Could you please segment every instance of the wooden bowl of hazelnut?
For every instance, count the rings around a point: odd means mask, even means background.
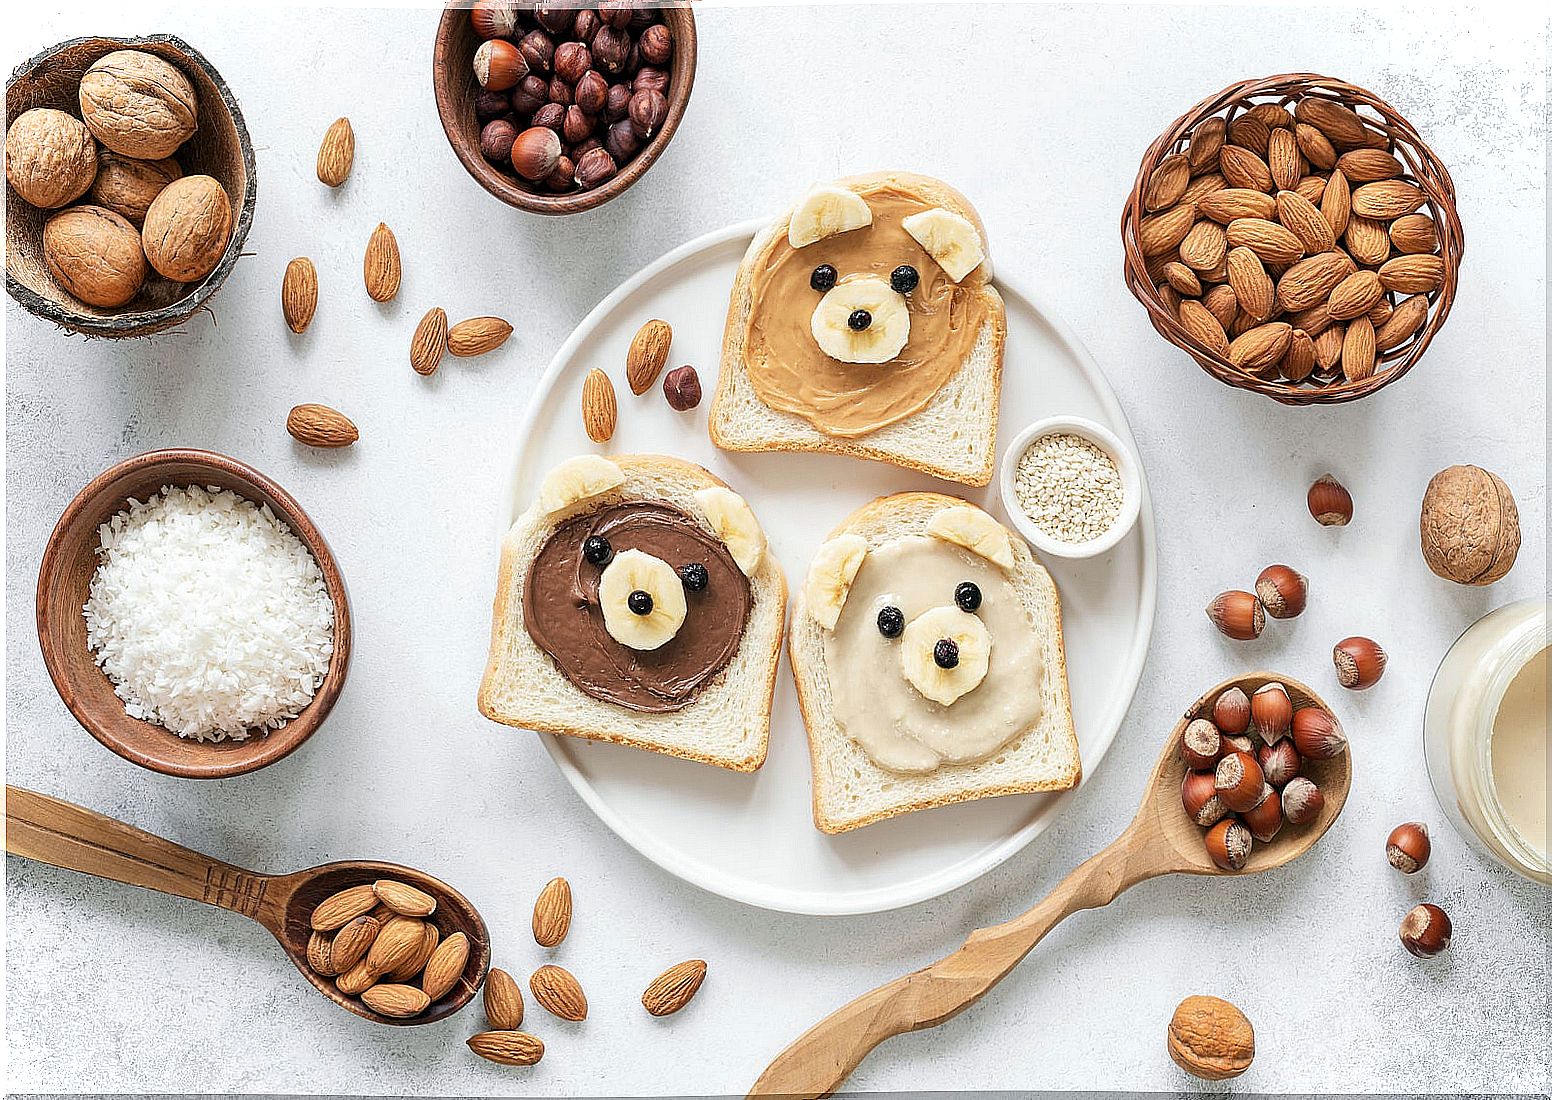
[[[628,189],[655,163],[675,133],[687,105],[694,80],[697,44],[694,15],[686,3],[659,6],[638,0],[601,0],[595,7],[496,0],[452,0],[442,15],[434,45],[433,84],[441,122],[457,158],[480,185],[505,203],[532,213],[559,215],[594,209]]]
[[[236,262],[251,224],[256,198],[255,156],[240,109],[225,82],[202,55],[177,37],[161,35],[143,38],[79,38],[53,46],[18,67],[7,83],[7,292],[30,311],[67,329],[101,337],[144,336],[182,324],[214,295]]]

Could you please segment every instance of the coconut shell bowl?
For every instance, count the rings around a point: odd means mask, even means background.
[[[43,250],[43,226],[58,210],[42,210],[23,200],[8,182],[6,190],[6,281],[8,293],[30,312],[63,328],[91,336],[116,337],[146,336],[181,325],[213,298],[241,255],[253,218],[257,194],[254,150],[236,98],[215,68],[196,49],[172,35],[133,38],[82,37],[55,45],[18,66],[7,81],[7,129],[18,116],[35,107],[54,108],[80,118],[78,88],[84,72],[105,55],[118,50],[137,50],[156,55],[179,69],[193,85],[197,98],[197,132],[173,154],[184,175],[207,175],[220,182],[232,207],[232,230],[227,246],[213,270],[194,282],[176,282],[149,270],[140,292],[126,305],[106,309],[85,304],[60,287],[48,269]]]
[[[146,453],[121,462],[95,477],[68,505],[49,538],[40,567],[36,596],[36,622],[44,663],[65,705],[90,735],[126,760],[162,774],[197,779],[225,778],[251,772],[286,757],[313,734],[329,714],[344,684],[353,644],[349,600],[339,567],[322,534],[296,501],[274,481],[242,462],[213,452],[189,449],[168,449]],[[334,609],[333,652],[325,677],[310,702],[297,716],[275,730],[252,732],[246,740],[202,741],[184,738],[160,726],[130,717],[88,648],[83,608],[98,561],[99,527],[125,508],[128,498],[144,500],[165,486],[212,486],[229,490],[272,511],[304,543],[319,566]]]

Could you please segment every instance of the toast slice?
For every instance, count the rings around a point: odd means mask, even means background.
[[[825,833],[839,833],[908,812],[999,795],[1064,790],[1076,786],[1081,777],[1081,760],[1071,712],[1059,595],[1053,580],[1020,538],[1010,537],[1013,559],[1010,581],[1039,629],[1043,662],[1042,705],[1040,721],[983,762],[943,765],[924,775],[902,775],[878,767],[832,718],[831,683],[825,660],[825,629],[812,617],[802,588],[795,599],[788,641],[790,658],[811,749],[813,810],[816,826]],[[945,509],[963,506],[965,501],[937,493],[907,492],[875,499],[856,511],[828,537],[857,534],[873,549],[905,536],[926,534],[932,518]]]
[[[638,500],[672,505],[696,519],[709,533],[720,536],[694,495],[699,490],[725,484],[698,465],[664,455],[610,456],[624,476],[623,484],[548,513],[537,499],[503,537],[488,659],[478,694],[479,712],[496,722],[532,730],[626,745],[742,772],[756,771],[765,761],[778,654],[785,624],[786,582],[776,557],[767,550],[748,574],[752,603],[743,635],[731,662],[684,707],[665,713],[644,712],[596,699],[577,688],[558,668],[553,658],[534,642],[524,622],[524,590],[529,566],[554,530],[569,519],[621,501]]]
[[[985,300],[985,317],[969,354],[924,409],[854,439],[828,435],[796,414],[770,407],[759,397],[746,364],[746,336],[753,303],[751,288],[758,262],[775,240],[787,234],[794,206],[755,236],[741,263],[732,289],[724,334],[720,372],[708,420],[711,439],[717,447],[732,451],[816,451],[884,462],[951,481],[979,487],[989,483],[993,472],[1006,327],[1004,303],[992,284],[990,255],[961,282]],[[902,172],[882,172],[843,178],[834,184],[858,191],[881,185],[900,184],[973,222],[985,243],[986,233],[975,210],[960,192],[933,178]]]

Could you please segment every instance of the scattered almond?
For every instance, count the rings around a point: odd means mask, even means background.
[[[436,371],[447,348],[449,331],[446,312],[438,307],[434,307],[422,318],[413,335],[409,356],[411,367],[422,376],[430,376]]]
[[[366,290],[371,298],[380,303],[392,300],[398,293],[402,277],[402,264],[395,236],[385,223],[380,223],[369,239],[363,263],[363,273]]]
[[[497,968],[491,968],[487,975],[484,988],[484,1009],[487,1021],[494,1031],[515,1031],[521,1026],[524,1015],[524,1002],[519,985],[507,971]]]
[[[470,953],[469,940],[463,932],[457,932],[443,940],[434,950],[425,965],[421,978],[421,987],[433,1003],[452,990],[463,973]]]
[[[301,404],[291,409],[286,422],[287,431],[301,443],[318,448],[338,448],[351,445],[359,439],[359,433],[354,423],[335,409],[319,404]],[[363,890],[370,900],[363,909],[346,914],[339,920],[341,924],[366,911],[377,903],[369,885],[353,890]],[[333,920],[341,914],[333,910],[327,910],[324,919]],[[340,924],[321,926],[315,923],[313,927],[320,927],[327,930]],[[315,922],[320,918],[316,910],[313,918]]]
[[[452,326],[448,333],[447,342],[447,351],[456,357],[472,357],[487,353],[502,346],[514,330],[512,326],[500,317],[483,316],[463,320]]]
[[[284,273],[281,298],[284,318],[291,331],[298,334],[305,332],[314,317],[317,305],[318,287],[316,271],[310,259],[302,256],[290,261]]]
[[[670,1015],[685,1007],[698,991],[706,975],[708,965],[702,960],[696,959],[679,963],[669,968],[650,983],[642,996],[642,1004],[651,1015],[660,1017]]]
[[[614,435],[617,419],[617,405],[614,388],[607,375],[600,369],[592,368],[584,379],[581,400],[582,421],[588,437],[595,443],[607,442]]]
[[[331,124],[326,132],[320,147],[317,159],[317,178],[329,187],[340,187],[348,177],[353,166],[355,146],[353,130],[348,118],[341,117]]]
[[[370,884],[365,884],[345,889],[329,896],[314,909],[310,919],[311,928],[320,931],[333,931],[343,926],[355,918],[370,911],[377,903],[377,898]],[[309,408],[313,406],[301,406],[298,408]]]
[[[541,1040],[534,1036],[523,1032],[498,1030],[478,1033],[467,1040],[468,1047],[477,1055],[487,1060],[505,1065],[528,1066],[536,1064],[543,1057],[544,1046]]]
[[[407,884],[392,880],[379,880],[373,884],[373,891],[381,902],[396,913],[404,916],[423,917],[428,916],[436,910],[436,900],[432,895]]]
[[[643,324],[633,338],[627,351],[626,376],[628,384],[633,393],[639,396],[651,388],[666,363],[672,339],[672,330],[670,325],[662,320],[652,319]]]
[[[569,971],[554,965],[546,965],[539,968],[530,978],[530,989],[537,1003],[547,1011],[559,1018],[572,1021],[581,1021],[586,1018],[588,1007],[586,998],[577,980]]]
[[[532,915],[532,930],[536,942],[543,947],[554,948],[566,937],[571,922],[573,909],[572,896],[568,881],[562,877],[556,877],[548,882],[537,898]]]
[[[336,932],[333,940],[330,958],[337,974],[350,969],[365,956],[380,929],[380,923],[367,914],[355,918]]]
[[[429,996],[422,990],[413,986],[401,984],[378,984],[368,988],[360,995],[363,1002],[374,1011],[384,1016],[403,1018],[417,1015],[424,1011],[431,1002]]]

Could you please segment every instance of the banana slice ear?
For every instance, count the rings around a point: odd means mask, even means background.
[[[834,235],[871,225],[873,220],[871,209],[861,195],[849,189],[832,185],[821,185],[813,188],[798,202],[789,219],[788,234],[789,243],[795,250]]]
[[[937,207],[903,218],[901,225],[939,265],[954,282],[959,283],[986,259],[986,251],[977,228],[970,220],[945,208]]]
[[[624,483],[625,475],[617,464],[599,455],[585,454],[562,461],[547,474],[541,484],[539,494],[539,505],[547,514],[559,511],[576,503],[602,494]]]
[[[942,509],[928,523],[927,534],[962,547],[984,558],[1003,569],[1011,571],[1015,565],[1010,536],[1006,528],[984,510],[971,505],[965,504]]]
[[[804,590],[806,605],[813,618],[826,630],[833,630],[845,603],[850,587],[868,552],[868,543],[863,537],[850,533],[840,535],[822,544],[816,552],[806,579]]]
[[[746,576],[752,575],[761,563],[767,544],[766,537],[748,504],[740,495],[725,487],[715,486],[696,491],[693,496],[713,530],[726,546],[735,563]]]

